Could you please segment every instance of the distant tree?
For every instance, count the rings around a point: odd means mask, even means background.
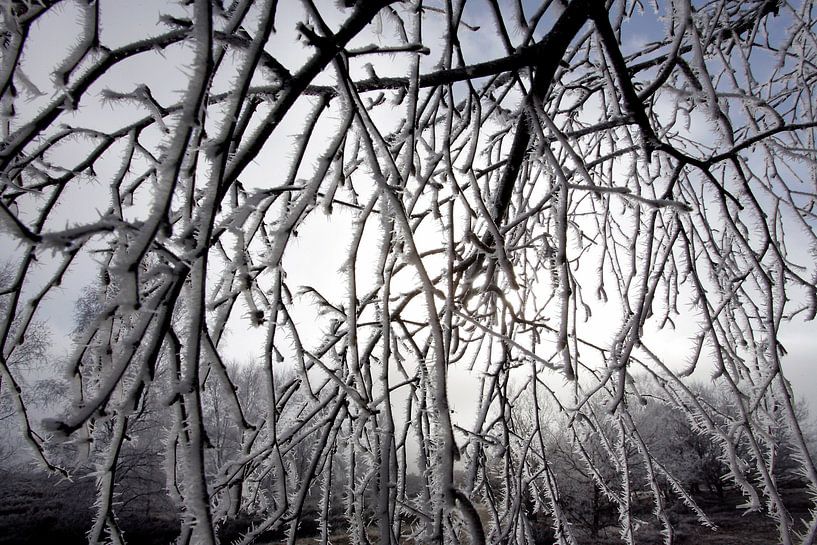
[[[48,324],[38,320],[27,325],[26,332],[15,350],[6,355],[6,365],[15,372],[15,381],[19,390],[0,389],[0,464],[9,467],[30,462],[31,449],[37,454],[42,447],[43,441],[41,435],[31,427],[32,411],[42,411],[57,408],[53,406],[66,397],[66,393],[60,379],[41,375],[49,357],[49,346],[51,334]],[[9,289],[13,283],[14,266],[10,263],[0,263],[0,316],[8,316],[8,306],[12,298]],[[11,322],[10,333],[15,335],[22,326],[19,322]],[[27,441],[34,449],[24,448]],[[21,421],[26,422],[21,429]]]
[[[713,435],[696,424],[687,411],[680,410],[659,397],[650,396],[650,400],[637,416],[645,441],[654,453],[679,480],[685,487],[694,493],[700,493],[702,486],[710,492],[715,492],[723,500],[724,486],[724,478],[728,471],[728,466],[723,460],[723,452]],[[726,416],[732,416],[728,408],[720,405],[718,396],[713,388],[695,387],[697,397],[722,414],[724,418],[718,420],[718,426],[725,429],[729,425]]]
[[[333,2],[258,0],[161,2],[160,20],[126,2],[86,0],[0,2],[0,220],[11,269],[0,316],[0,382],[24,437],[44,466],[59,472],[49,441],[70,440],[97,454],[98,514],[90,541],[123,540],[114,513],[116,472],[147,407],[162,408],[166,483],[182,510],[179,543],[215,544],[219,525],[241,505],[257,505],[262,519],[241,541],[299,525],[310,493],[324,491],[319,517],[323,544],[329,542],[332,479],[345,479],[343,505],[350,542],[533,543],[527,498],[551,514],[558,543],[577,542],[559,496],[563,469],[550,461],[538,400],[524,433],[512,416],[519,379],[535,401],[546,397],[595,484],[614,506],[622,542],[636,542],[633,496],[649,496],[667,544],[674,542],[667,497],[678,498],[707,522],[677,476],[655,455],[638,420],[644,379],[658,383],[662,398],[716,442],[729,475],[753,509],[770,512],[786,545],[801,538],[784,505],[774,467],[783,437],[812,497],[817,497],[817,473],[782,366],[786,323],[817,315],[815,211],[817,40],[812,0],[665,0],[475,1],[379,0]],[[93,277],[95,298],[67,365],[72,394],[65,413],[46,421],[51,439],[37,433],[17,357],[47,317],[44,304],[69,295]],[[225,366],[235,346],[254,338],[262,372],[245,396]],[[712,374],[731,411],[726,418],[690,385],[698,373]],[[817,519],[812,513],[801,541],[816,540]],[[407,493],[410,473],[421,475],[420,494]],[[313,282],[304,261],[326,274]],[[329,259],[339,243],[347,251],[336,263]],[[213,433],[224,451],[211,452]]]

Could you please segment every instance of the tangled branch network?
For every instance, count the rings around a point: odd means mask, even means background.
[[[122,453],[139,439],[129,431],[147,414],[159,415],[166,487],[181,511],[179,543],[215,544],[221,523],[244,512],[260,517],[242,536],[245,543],[282,528],[292,544],[302,521],[315,520],[324,545],[340,532],[353,544],[406,542],[534,544],[533,521],[544,517],[557,543],[585,542],[563,492],[568,479],[553,457],[553,434],[614,510],[621,542],[635,544],[647,516],[669,544],[676,538],[669,503],[680,503],[704,524],[712,524],[679,475],[642,432],[643,410],[655,404],[672,407],[715,446],[727,479],[754,509],[774,518],[782,544],[815,542],[817,520],[794,521],[780,492],[777,455],[785,447],[813,499],[817,475],[786,374],[781,334],[817,313],[817,153],[817,7],[809,0],[341,1],[193,0],[136,9],[123,0],[1,1],[0,237],[8,262],[0,315],[0,384],[32,453],[48,470],[71,475],[76,459],[94,468],[98,494],[90,542],[126,542],[117,522],[117,485]],[[66,355],[51,365],[69,384],[59,412],[42,421],[29,408],[25,386],[31,381],[19,359],[36,324],[55,320],[51,307],[84,300]],[[696,384],[711,380],[722,401],[715,403]],[[635,502],[646,497],[651,509],[636,518]]]

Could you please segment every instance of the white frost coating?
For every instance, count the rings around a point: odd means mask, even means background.
[[[786,327],[817,310],[814,218],[817,46],[810,3],[725,0],[701,5],[682,0],[645,6],[577,0],[485,9],[477,28],[471,3],[365,2],[304,2],[302,11],[276,0],[196,1],[177,5],[161,21],[173,30],[108,49],[105,4],[83,2],[80,40],[59,34],[66,49],[39,56],[40,37],[60,33],[58,1],[2,3],[0,223],[18,246],[10,251],[10,281],[0,288],[0,385],[35,456],[57,471],[56,436],[71,434],[97,468],[100,487],[92,538],[128,542],[117,528],[116,467],[148,437],[141,426],[156,415],[168,492],[183,518],[179,543],[215,543],[215,530],[239,523],[240,542],[263,541],[281,530],[295,543],[299,528],[318,527],[321,542],[392,545],[408,541],[480,545],[530,545],[545,536],[563,544],[593,543],[592,534],[618,522],[623,543],[644,542],[644,534],[672,541],[675,510],[711,526],[691,478],[695,452],[672,452],[653,433],[671,407],[680,416],[670,422],[692,443],[705,446],[708,461],[760,517],[769,512],[783,544],[799,541],[789,515],[806,519],[805,541],[817,535],[817,510],[786,512],[786,477],[793,475],[816,498],[817,474],[787,376]],[[70,370],[72,410],[41,425],[30,419],[31,383],[17,367],[37,329],[81,277],[102,300],[80,319]],[[88,187],[98,188],[110,206],[91,219],[71,205]],[[158,67],[121,88],[112,77],[130,59],[150,60]],[[107,86],[118,111],[90,127],[100,112],[97,92]],[[34,56],[68,81],[42,84]],[[302,35],[302,55],[281,55],[294,28]],[[298,268],[306,260],[327,276],[313,283]],[[712,394],[691,380],[714,373]],[[331,248],[342,229],[351,247]]]

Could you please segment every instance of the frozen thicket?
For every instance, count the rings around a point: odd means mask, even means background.
[[[672,461],[646,437],[642,414],[653,402],[672,407],[717,449],[715,456],[750,507],[774,517],[782,544],[815,542],[817,521],[794,522],[780,492],[781,452],[814,498],[817,475],[783,368],[783,331],[817,314],[817,152],[817,34],[813,2],[784,0],[356,1],[197,0],[155,3],[163,13],[100,0],[0,2],[0,138],[0,239],[12,263],[0,294],[0,383],[30,447],[48,469],[64,472],[53,444],[73,441],[95,467],[99,497],[90,541],[128,540],[117,526],[117,474],[135,422],[160,414],[167,488],[183,512],[180,543],[216,544],[221,523],[245,511],[262,515],[244,541],[280,528],[294,544],[299,522],[317,519],[322,544],[345,531],[353,544],[405,542],[533,544],[532,518],[545,515],[559,544],[582,542],[567,504],[569,477],[551,455],[555,424],[577,470],[615,510],[622,542],[638,542],[641,522],[633,504],[646,498],[666,543],[674,541],[670,501],[710,525]],[[71,409],[38,425],[28,412],[19,361],[54,301],[72,298],[91,280],[69,362]],[[692,383],[711,375],[723,401],[713,405]],[[254,356],[245,369],[228,365],[238,351]]]

